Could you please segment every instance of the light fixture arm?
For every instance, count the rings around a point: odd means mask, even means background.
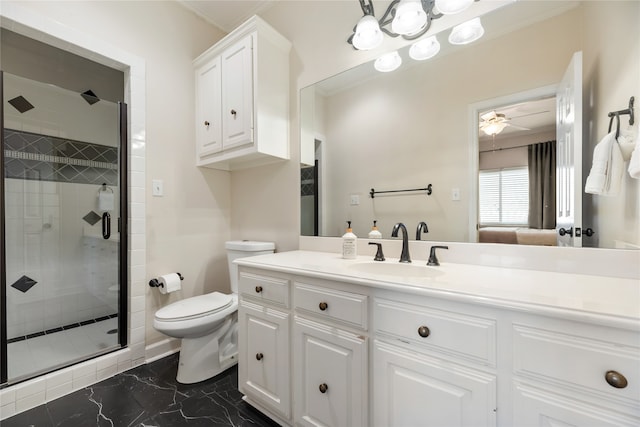
[[[363,10],[364,15],[370,15],[374,16],[374,10],[372,0],[359,0],[361,6],[362,12]],[[368,4],[365,3],[368,1]]]

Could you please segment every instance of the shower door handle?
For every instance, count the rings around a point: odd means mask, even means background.
[[[104,212],[102,218],[102,234],[104,239],[109,239],[111,234],[111,217],[109,213],[108,212]]]

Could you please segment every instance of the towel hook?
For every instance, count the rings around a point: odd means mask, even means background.
[[[616,136],[615,134],[616,141],[620,134],[620,121],[619,112],[616,112],[610,115],[610,121],[608,129],[608,133],[612,132],[611,131],[612,126],[614,117],[616,118]]]

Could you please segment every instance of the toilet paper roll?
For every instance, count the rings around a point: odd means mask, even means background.
[[[181,288],[181,281],[180,276],[176,273],[172,273],[170,274],[162,275],[158,277],[158,281],[163,285],[159,287],[159,291],[164,294],[180,290]]]

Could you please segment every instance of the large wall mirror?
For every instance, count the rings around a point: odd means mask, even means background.
[[[574,246],[640,249],[640,180],[632,178],[626,170],[633,143],[624,146],[625,166],[616,195],[585,194],[584,183],[591,170],[594,148],[607,133],[609,122],[608,112],[626,109],[631,97],[640,95],[640,9],[638,2],[595,1],[575,2],[521,1],[505,6],[482,17],[486,36],[471,45],[453,47],[446,42],[447,34],[438,35],[443,48],[437,56],[425,61],[412,61],[402,49],[403,65],[392,73],[378,73],[369,62],[301,90],[301,235],[341,236],[348,220],[359,237],[366,237],[375,219],[383,237],[389,238],[394,224],[401,221],[412,231],[423,220],[429,227],[422,240],[553,245],[563,244],[557,234],[563,223],[533,220],[526,206],[513,218],[506,203],[495,216],[500,200],[525,196],[513,196],[511,185],[494,186],[530,177],[530,147],[550,142],[544,150],[567,154],[571,148],[557,148],[557,91],[570,92],[561,82],[570,68],[577,64],[581,81],[576,83],[581,121],[575,125],[576,139],[572,170],[583,173],[574,181],[553,176],[545,185],[575,196],[580,229],[594,231],[569,244]],[[621,131],[631,139],[638,136],[638,120],[630,126],[628,116],[621,116]],[[482,130],[492,118],[508,123],[499,133],[488,134]],[[532,203],[555,211],[535,189]],[[496,188],[503,193],[495,201],[486,196]],[[433,191],[384,192],[428,188]]]

